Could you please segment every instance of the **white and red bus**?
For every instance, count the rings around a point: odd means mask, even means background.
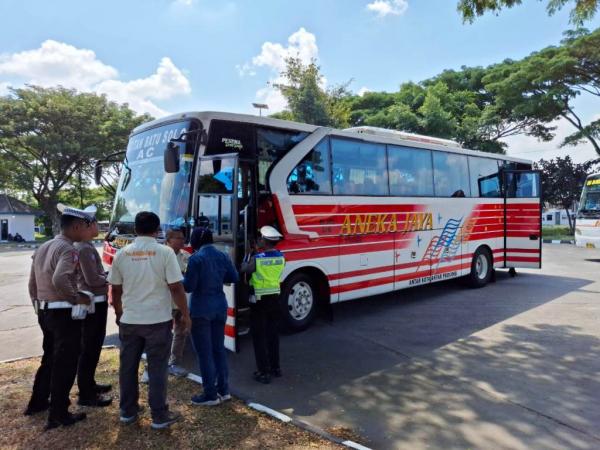
[[[600,173],[588,175],[584,183],[578,210],[576,216],[575,241],[577,246],[591,248],[600,248]]]
[[[278,228],[285,237],[279,246],[287,260],[282,289],[282,308],[287,326],[298,331],[310,325],[319,306],[453,278],[466,277],[473,286],[483,286],[491,280],[493,268],[539,268],[541,264],[541,213],[539,173],[531,169],[531,162],[502,155],[465,150],[451,141],[367,127],[340,130],[268,118],[217,112],[181,113],[136,127],[131,136],[104,251],[104,261],[109,265],[116,250],[133,238],[133,218],[139,210],[152,210],[159,214],[164,228],[182,227],[188,230],[199,224],[208,224],[213,229],[216,244],[239,264],[261,225],[270,224]],[[226,288],[230,307],[226,332],[226,346],[235,351],[239,320],[247,307],[247,286],[244,282]]]

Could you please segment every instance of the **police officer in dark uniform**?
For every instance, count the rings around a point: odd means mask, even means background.
[[[84,239],[92,217],[83,211],[78,209],[59,204],[58,208],[62,215],[60,221],[61,233],[51,240],[41,245],[34,253],[29,283],[29,293],[35,309],[38,314],[38,321],[43,333],[43,358],[35,377],[32,395],[24,415],[30,415],[49,409],[47,429],[71,425],[86,418],[86,413],[70,413],[68,409],[70,403],[69,396],[76,375],[78,359],[80,353],[82,322],[72,317],[81,317],[80,313],[90,304],[90,298],[77,290],[77,271],[79,255],[73,244]]]
[[[86,231],[85,239],[74,244],[79,253],[78,288],[82,291],[88,293],[94,303],[93,310],[89,311],[82,324],[82,346],[78,364],[77,381],[79,392],[79,405],[86,406],[104,407],[111,404],[112,398],[100,395],[113,389],[110,384],[100,384],[95,381],[95,374],[106,332],[108,305],[107,297],[108,291],[107,277],[99,254],[91,241],[98,235],[98,226],[95,216],[97,209],[93,204],[83,210],[93,219]]]

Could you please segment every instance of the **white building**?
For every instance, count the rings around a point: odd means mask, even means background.
[[[41,212],[30,207],[23,202],[6,194],[0,194],[0,241],[7,241],[9,234],[14,237],[17,233],[27,241],[35,241],[34,223],[35,216],[41,214]]]
[[[542,213],[542,225],[546,225],[548,226],[552,225],[556,225],[569,226],[569,220],[565,209],[551,208],[547,208]],[[568,211],[573,221],[575,215],[575,211]]]

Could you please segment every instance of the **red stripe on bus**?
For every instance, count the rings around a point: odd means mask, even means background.
[[[538,258],[532,257],[527,257],[511,256],[507,256],[507,262],[534,262],[539,263],[541,258],[537,257]]]
[[[236,336],[235,327],[226,324],[225,327],[225,335],[231,337],[231,338],[235,338]]]
[[[235,317],[235,312],[234,308],[229,308],[228,306],[227,311],[227,315],[231,317]]]
[[[512,248],[508,248],[507,247],[506,252],[510,252],[529,253],[534,253],[538,254],[540,253],[540,249],[539,248],[533,249]]]
[[[369,204],[359,205],[355,204],[351,205],[301,205],[297,204],[292,206],[293,210],[295,214],[354,214],[377,213],[396,213],[418,211],[424,210],[426,206],[421,204]]]

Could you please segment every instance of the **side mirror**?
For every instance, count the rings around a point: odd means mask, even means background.
[[[179,146],[170,141],[164,153],[164,168],[166,173],[175,173],[179,172],[180,168]]]
[[[100,160],[96,160],[94,167],[94,178],[96,186],[101,184],[102,176],[102,164]]]

